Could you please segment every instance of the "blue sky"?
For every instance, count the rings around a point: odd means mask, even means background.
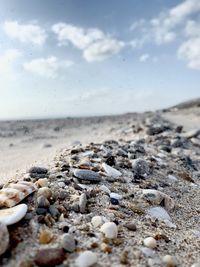
[[[135,111],[153,110],[172,105],[187,99],[200,97],[200,0],[150,0],[116,0],[83,0],[36,0],[32,1],[20,0],[0,0],[0,7],[0,119],[14,118],[28,118],[114,114]]]

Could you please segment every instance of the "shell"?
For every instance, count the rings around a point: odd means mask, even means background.
[[[103,163],[102,166],[104,170],[107,174],[107,175],[111,177],[116,178],[120,177],[122,174],[121,172],[110,166],[105,163]]]
[[[37,188],[33,183],[24,181],[20,181],[17,183],[10,183],[7,187],[0,190],[0,207],[12,207],[16,205],[20,202],[26,197],[30,194],[34,192]]]
[[[16,223],[22,219],[26,214],[28,208],[26,204],[20,204],[14,207],[0,210],[0,222],[4,223],[6,225],[11,225]]]

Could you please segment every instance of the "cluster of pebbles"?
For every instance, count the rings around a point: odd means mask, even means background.
[[[200,161],[199,130],[183,134],[181,126],[177,126],[165,121],[161,117],[148,114],[141,122],[137,130],[133,129],[116,140],[108,140],[102,143],[92,143],[85,146],[78,144],[56,156],[54,164],[47,168],[35,166],[22,175],[20,181],[9,181],[0,191],[0,266],[15,267],[54,266],[64,267],[71,266],[84,267],[95,266],[99,267],[120,266],[167,266],[200,267],[200,210],[199,205],[200,171]]]

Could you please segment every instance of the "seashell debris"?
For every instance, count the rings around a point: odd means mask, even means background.
[[[102,166],[105,171],[106,172],[108,176],[115,178],[117,178],[121,176],[122,174],[121,172],[110,166],[105,163],[103,163]]]
[[[28,208],[26,204],[19,204],[19,205],[9,208],[0,210],[0,222],[5,224],[6,225],[11,225],[17,223],[19,221],[26,215],[27,211]]]

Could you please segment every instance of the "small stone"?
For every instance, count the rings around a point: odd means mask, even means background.
[[[71,234],[64,234],[63,236],[62,234],[61,240],[61,244],[63,249],[68,252],[73,252],[75,250],[76,246],[76,242],[74,238]]]
[[[76,263],[77,267],[89,267],[93,265],[97,262],[97,258],[96,254],[91,251],[85,251],[81,253],[76,260]]]
[[[39,206],[36,210],[36,213],[39,215],[45,215],[47,213],[47,209],[45,208],[39,208]]]
[[[20,204],[14,207],[0,210],[0,222],[4,223],[6,225],[11,225],[17,223],[19,221],[26,215],[27,211],[28,208],[26,204]]]
[[[136,231],[137,230],[136,225],[132,222],[128,222],[125,224],[124,225],[128,230],[132,231]]]
[[[75,170],[74,171],[74,176],[82,180],[84,180],[92,182],[100,182],[102,179],[100,175],[96,172],[89,170],[77,169]]]
[[[190,267],[200,267],[200,260],[199,262],[192,264],[192,266]]]
[[[102,252],[107,253],[111,253],[112,252],[112,248],[107,244],[103,242],[102,244],[101,242],[100,248]]]
[[[176,227],[172,222],[172,220],[168,213],[164,208],[160,207],[152,207],[147,210],[147,214],[152,217],[165,222],[168,226],[172,228],[176,228]]]
[[[168,267],[175,267],[177,265],[175,259],[175,258],[170,255],[165,255],[162,260],[163,260],[163,261],[166,265]]]
[[[82,213],[86,213],[87,199],[86,193],[82,193],[84,194],[81,194],[80,198],[79,203],[80,212]]]
[[[46,178],[42,178],[44,179],[38,179],[36,183],[36,185],[39,185],[41,187],[47,187],[48,185],[48,179]]]
[[[112,205],[118,205],[119,203],[118,199],[112,198],[110,198],[110,201]]]
[[[41,267],[53,267],[57,265],[62,264],[62,263],[65,259],[65,254],[63,250],[64,249],[56,248],[45,248],[38,250],[38,252],[37,252],[34,260],[37,265]]]
[[[117,238],[118,233],[118,229],[116,224],[113,222],[107,222],[105,223],[101,226],[100,231],[104,233],[106,235],[104,236],[111,239],[116,238]]]
[[[35,167],[31,167],[29,170],[29,173],[34,173],[43,174],[47,174],[48,170],[47,168],[34,166]]]
[[[112,193],[111,192],[109,188],[104,185],[101,185],[100,188],[102,191],[108,194]]]
[[[128,258],[128,251],[123,251],[121,255],[120,256],[120,262],[121,264],[125,264],[125,265],[129,263]]]
[[[9,233],[7,227],[4,223],[0,222],[0,256],[6,251],[9,245]]]
[[[144,239],[143,242],[146,247],[151,248],[151,249],[156,248],[157,244],[156,240],[152,237],[148,237]]]
[[[58,219],[60,215],[60,213],[56,207],[52,205],[50,205],[49,210],[50,213],[54,219]]]
[[[149,173],[149,166],[147,162],[143,159],[141,158],[139,158],[132,161],[132,167],[135,177],[139,177],[138,178],[142,177],[146,177]]]
[[[52,196],[52,191],[47,187],[42,187],[41,189],[40,187],[37,193],[37,196],[43,196],[47,198],[49,201]]]
[[[46,244],[50,243],[53,238],[53,235],[49,230],[45,229],[46,230],[42,230],[40,233],[39,238],[39,243],[42,244]]]
[[[106,172],[108,176],[115,178],[117,178],[121,176],[122,174],[121,172],[110,166],[105,163],[103,163],[102,166],[105,171]]]
[[[110,193],[110,198],[115,198],[113,199],[121,200],[122,198],[122,196],[116,193],[112,193],[114,192]]]
[[[66,186],[64,182],[58,182],[58,186],[62,188],[64,188]]]
[[[61,200],[65,200],[69,195],[70,194],[66,191],[63,190],[59,192],[57,198]]]
[[[91,221],[92,225],[97,228],[97,227],[101,226],[104,222],[103,217],[101,216],[94,216]]]
[[[50,204],[48,200],[43,196],[39,196],[37,199],[37,204],[39,208],[46,208],[50,206]]]

